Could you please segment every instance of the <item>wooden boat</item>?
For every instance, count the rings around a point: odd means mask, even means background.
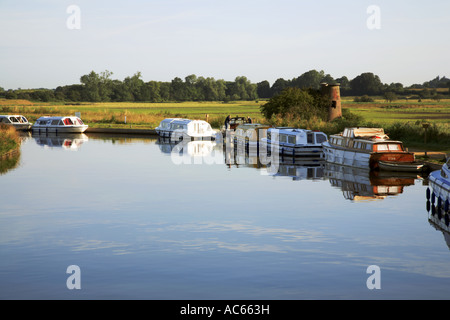
[[[27,131],[32,127],[32,123],[29,122],[26,117],[25,117],[21,115],[0,115],[0,124],[2,124],[12,126],[17,130],[22,131]]]
[[[322,132],[314,131],[303,129],[279,127],[280,128],[271,128],[267,130],[267,137],[262,139],[262,143],[264,141],[269,152],[277,152],[283,156],[303,157],[314,158],[324,158],[322,143],[327,141],[327,136]]]
[[[38,118],[32,127],[32,132],[43,133],[82,133],[88,129],[88,125],[84,124],[82,120],[78,117],[72,116],[61,116],[51,117],[45,116]]]
[[[393,170],[393,169],[405,171],[410,170],[417,171],[414,154],[405,150],[401,141],[390,140],[382,128],[364,128],[356,127],[354,128],[346,128],[342,133],[330,136],[329,140],[323,143],[324,154],[327,162],[374,170],[384,169]]]
[[[179,118],[168,118],[161,121],[160,125],[155,129],[158,135],[166,138],[170,138],[174,141],[187,140],[216,140],[216,131],[213,130],[208,122],[201,120],[194,120]]]
[[[411,163],[404,163],[385,161],[379,161],[378,164],[380,170],[394,171],[407,172],[412,172],[416,171],[419,172],[423,170],[424,168],[424,164],[415,162]]]

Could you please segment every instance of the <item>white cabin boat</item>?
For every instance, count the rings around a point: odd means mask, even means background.
[[[9,125],[13,126],[16,130],[24,131],[28,131],[32,126],[32,123],[29,122],[26,117],[25,117],[21,115],[0,115],[0,124]]]
[[[33,132],[44,133],[83,133],[88,127],[80,118],[73,116],[64,116],[50,117],[44,116],[37,119],[35,123],[32,127]]]
[[[390,140],[382,128],[361,128],[346,128],[342,133],[330,136],[329,140],[323,143],[325,157],[327,162],[371,170],[378,169],[393,171],[414,171],[421,170],[422,167],[416,164],[414,154],[405,150],[401,141]]]
[[[155,129],[158,135],[162,137],[169,138],[174,141],[187,140],[212,140],[216,139],[217,132],[213,130],[208,122],[201,120],[194,120],[178,118],[168,118],[161,121],[160,125]]]
[[[432,199],[433,204],[437,198],[436,204],[441,207],[447,209],[444,211],[449,211],[450,193],[450,156],[440,170],[436,170],[430,173],[428,177],[430,186],[432,191],[431,196],[427,193],[427,197]]]
[[[271,128],[267,130],[267,137],[262,139],[262,141],[266,146],[268,151],[273,152],[278,152],[281,156],[285,156],[315,158],[324,158],[322,147],[323,142],[327,141],[327,137],[325,133],[303,129],[291,128]]]

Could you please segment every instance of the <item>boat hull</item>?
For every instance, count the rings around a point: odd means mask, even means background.
[[[267,152],[277,153],[283,156],[299,157],[312,158],[324,159],[323,147],[320,145],[315,146],[293,145],[275,143],[271,143],[271,141],[265,141],[262,143],[262,147],[267,149]]]
[[[436,198],[441,198],[444,202],[446,201],[450,201],[450,179],[448,178],[444,178],[441,174],[441,170],[437,170],[430,173],[428,179],[429,179],[430,187],[432,188],[434,195],[435,193]]]
[[[216,138],[216,134],[206,135],[190,135],[185,132],[173,131],[158,131],[157,133],[160,137],[168,139],[170,139],[175,142],[176,141],[184,141],[203,140],[215,140]]]
[[[408,163],[410,162],[401,163],[382,161],[378,161],[378,166],[380,170],[392,171],[401,172],[420,172],[423,170],[424,166],[423,164],[417,163]]]
[[[44,133],[83,133],[87,130],[88,126],[84,125],[85,126],[33,126],[32,129],[33,132]]]
[[[19,124],[12,124],[12,125],[16,130],[21,131],[29,131],[31,129],[32,125],[33,124],[27,123],[23,123]]]
[[[327,162],[355,167],[365,169],[377,170],[380,169],[380,162],[383,162],[393,164],[397,164],[397,168],[402,168],[405,170],[411,170],[410,164],[414,163],[414,154],[407,152],[364,152],[335,147],[327,143],[323,144],[324,155]],[[388,166],[384,166],[385,170]],[[393,166],[389,167],[393,169]]]

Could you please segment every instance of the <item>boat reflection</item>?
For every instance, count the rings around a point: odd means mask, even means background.
[[[222,155],[221,145],[216,143],[215,141],[205,140],[183,141],[174,143],[172,139],[168,138],[159,137],[156,143],[159,147],[162,153],[170,155],[174,163],[192,164],[211,163],[219,162],[223,162]]]
[[[82,144],[88,141],[88,136],[84,134],[43,134],[33,133],[32,136],[38,145],[42,146],[45,148],[62,148],[66,150],[77,151],[82,145]]]
[[[402,193],[405,186],[414,185],[415,179],[421,178],[414,174],[374,171],[328,163],[325,164],[325,177],[329,179],[331,185],[341,189],[345,199],[353,201],[367,201],[384,199],[389,196],[394,196]]]
[[[291,159],[282,158],[278,164],[278,171],[273,174],[273,176],[280,177],[290,177],[293,181],[308,180],[320,180],[324,179],[325,167],[325,160],[305,160],[297,158],[289,158]],[[269,167],[268,171],[274,172],[276,170],[271,170],[272,163],[269,163],[268,167]]]

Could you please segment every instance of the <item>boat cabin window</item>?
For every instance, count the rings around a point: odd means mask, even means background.
[[[77,120],[80,125],[84,125],[83,121],[79,118],[77,118]]]
[[[27,123],[29,121],[24,117],[22,115],[21,120],[23,123]]]
[[[53,120],[51,123],[51,125],[58,125],[59,121],[60,120]]]
[[[313,133],[309,132],[308,134],[307,132],[307,143],[310,144],[314,143],[314,138]]]
[[[19,122],[17,118],[15,117],[11,117],[10,119],[12,123],[18,123]]]
[[[47,120],[41,120],[40,122],[39,120],[39,125],[47,125]]]
[[[5,117],[6,118],[2,118],[0,121],[0,123],[10,123],[9,119]]]
[[[71,119],[69,118],[67,118],[63,120],[65,125],[73,125],[73,123]]]
[[[287,136],[285,135],[280,135],[280,142],[282,143],[286,143],[287,141]]]
[[[326,135],[320,133],[316,133],[316,143],[320,143],[319,144],[323,142],[327,141],[327,139]]]
[[[399,144],[395,144],[391,143],[389,144],[377,144],[376,147],[376,151],[401,151],[402,149],[400,145]]]
[[[288,143],[293,144],[297,143],[296,142],[296,137],[294,136],[288,136]]]

